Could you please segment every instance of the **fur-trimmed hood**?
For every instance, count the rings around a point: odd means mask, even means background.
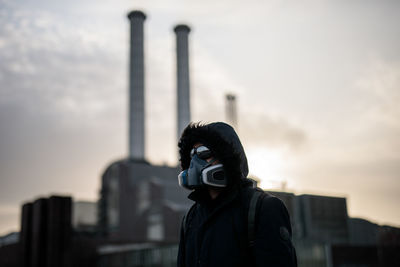
[[[225,172],[229,180],[229,186],[237,184],[244,180],[248,174],[248,168],[247,159],[242,145],[234,129],[228,124],[221,122],[209,123],[211,124],[192,123],[187,126],[184,130],[178,144],[180,157],[180,163],[182,170],[188,169],[191,161],[190,152],[194,144],[201,143],[208,147],[219,161],[223,164]]]

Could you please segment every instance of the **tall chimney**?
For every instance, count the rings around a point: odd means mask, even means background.
[[[128,15],[131,25],[130,54],[129,90],[129,158],[133,159],[144,160],[145,132],[144,134],[145,128],[144,116],[145,112],[144,107],[144,43],[143,24],[146,17],[144,13],[140,11],[131,11]]]
[[[232,94],[226,94],[226,118],[227,122],[231,124],[234,128],[237,128],[237,117],[236,100],[236,96]]]
[[[190,112],[190,91],[189,68],[189,61],[188,40],[188,36],[191,29],[186,25],[178,25],[173,29],[176,34],[176,41],[177,63],[177,136],[179,140],[181,134],[184,129],[189,123],[191,119]]]

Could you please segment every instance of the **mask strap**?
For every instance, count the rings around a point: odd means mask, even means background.
[[[217,159],[213,158],[215,159],[213,159],[209,162],[207,162],[209,163],[200,170],[202,171],[206,168],[210,167],[213,163],[217,161]]]
[[[217,161],[217,159],[216,158],[212,159],[209,163],[209,165],[210,165]]]

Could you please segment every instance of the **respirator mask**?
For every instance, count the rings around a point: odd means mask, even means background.
[[[215,164],[216,158],[207,163],[207,159],[211,158],[212,154],[208,148],[204,146],[200,146],[192,149],[190,154],[191,158],[190,167],[186,170],[184,170],[178,175],[179,185],[184,188],[191,190],[207,185],[217,187],[227,187],[227,179],[224,172],[222,164]]]

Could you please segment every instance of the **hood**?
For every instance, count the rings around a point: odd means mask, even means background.
[[[233,128],[228,124],[221,122],[209,123],[211,124],[192,123],[187,126],[184,130],[178,144],[180,157],[180,163],[182,170],[188,169],[190,164],[190,152],[194,144],[201,143],[208,147],[219,161],[223,164],[225,172],[229,180],[230,185],[239,183],[247,177],[248,173],[248,168],[247,159],[242,145],[238,136]]]

